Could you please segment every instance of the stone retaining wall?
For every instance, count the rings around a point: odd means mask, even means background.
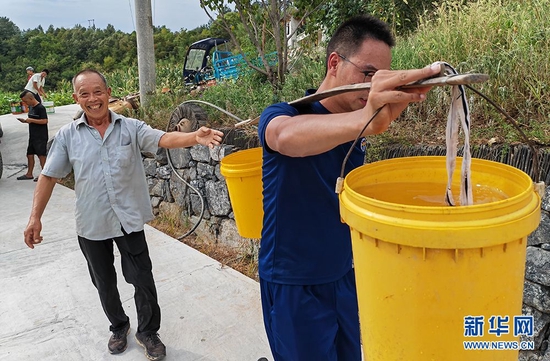
[[[154,158],[145,158],[144,162],[154,214],[162,212],[180,212],[183,220],[188,220],[192,225],[200,221],[199,225],[195,232],[202,239],[209,242],[222,244],[248,252],[257,252],[259,240],[247,239],[239,236],[236,228],[227,188],[224,178],[220,172],[220,160],[225,156],[240,149],[234,145],[223,145],[214,149],[199,145],[189,148],[168,150],[173,166],[184,181],[177,176],[169,163],[168,154],[165,149],[160,150]],[[204,211],[202,211],[201,198],[191,187],[200,193],[204,202]]]
[[[550,351],[548,351],[550,331],[550,187],[547,186],[541,208],[541,222],[539,226],[528,238],[526,261],[525,278],[523,300],[523,314],[529,315],[533,315],[535,320],[534,335],[535,351],[521,351],[519,360],[526,361],[550,361]]]

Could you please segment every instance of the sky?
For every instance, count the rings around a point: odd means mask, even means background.
[[[7,17],[22,30],[34,29],[40,24],[45,31],[51,24],[55,28],[73,28],[76,24],[86,27],[94,25],[96,28],[105,29],[108,24],[112,25],[118,30],[129,33],[135,30],[135,7],[134,0],[0,0],[0,17]],[[165,26],[173,32],[183,29],[191,30],[208,23],[209,19],[204,10],[200,8],[199,0],[150,0],[151,4],[154,26]]]

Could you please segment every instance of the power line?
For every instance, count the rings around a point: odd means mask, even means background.
[[[152,21],[154,27],[156,23],[155,19],[156,15],[156,0],[153,0],[152,13]]]
[[[132,11],[131,0],[128,0],[129,7],[130,13],[131,18],[134,31],[136,30],[135,24],[134,21],[134,16]]]

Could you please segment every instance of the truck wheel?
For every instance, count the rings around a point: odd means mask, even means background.
[[[178,105],[171,115],[167,128],[167,132],[175,131],[192,132],[207,124],[207,114],[203,108],[196,104],[188,103],[183,103]]]

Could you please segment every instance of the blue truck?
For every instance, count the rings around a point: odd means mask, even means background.
[[[251,70],[241,54],[235,55],[228,49],[229,40],[221,38],[208,38],[193,43],[189,48],[186,55],[183,72],[183,78],[186,85],[191,85],[208,84],[230,79],[236,79],[241,75]],[[273,52],[266,55],[266,59],[272,66],[277,64],[277,53]],[[262,62],[260,58],[251,60],[254,65],[261,66]]]

